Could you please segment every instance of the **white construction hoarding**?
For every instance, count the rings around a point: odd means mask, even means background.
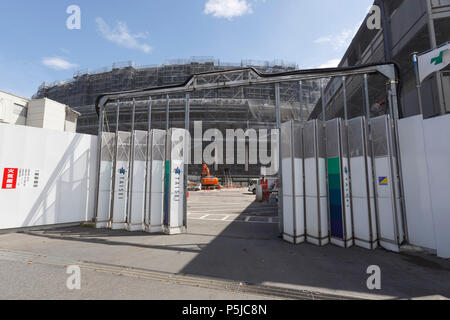
[[[0,178],[2,182],[0,189],[1,216],[0,223],[0,229],[9,229],[91,221],[94,217],[95,199],[97,136],[84,135],[30,127],[0,124]]]
[[[405,195],[406,216],[409,242],[414,245],[437,251],[438,256],[445,258],[450,258],[450,202],[449,198],[450,182],[450,115],[440,117],[425,120],[420,116],[403,119],[399,121],[399,135]]]

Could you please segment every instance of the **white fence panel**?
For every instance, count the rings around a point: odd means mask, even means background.
[[[449,197],[450,183],[450,116],[445,116],[424,120],[419,116],[399,120],[399,133],[405,196],[406,213],[409,238],[411,244],[430,249],[437,250],[437,255],[444,258],[450,258],[450,201]]]
[[[94,217],[96,168],[96,152],[97,137],[93,136],[28,127],[0,124],[0,177],[1,181],[0,190],[0,229],[8,229],[90,221]]]
[[[424,121],[424,133],[428,167],[429,173],[430,189],[433,217],[435,227],[437,254],[443,258],[450,258],[450,165],[450,115],[440,117],[427,120]]]
[[[401,158],[402,162],[402,168],[405,196],[405,202],[409,241],[414,245],[431,249],[436,249],[436,244],[434,230],[429,181],[427,159],[425,148],[423,125],[423,120],[421,116],[417,116],[403,119],[398,122]]]

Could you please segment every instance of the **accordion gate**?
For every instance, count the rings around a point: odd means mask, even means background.
[[[290,121],[282,125],[281,134],[283,138],[282,150],[283,204],[283,221],[284,227],[283,236],[285,240],[294,243],[308,242],[317,245],[324,245],[330,242],[341,247],[349,247],[355,245],[369,249],[375,249],[378,243],[383,247],[392,251],[400,251],[400,246],[405,240],[403,216],[400,193],[400,181],[398,177],[397,162],[393,139],[394,127],[392,119],[386,115],[367,121],[363,116],[347,121],[338,118],[325,122],[317,120],[306,122]]]
[[[184,232],[187,228],[186,195],[188,164],[182,156],[192,151],[179,137],[187,137],[190,127],[190,92],[272,84],[275,91],[275,112],[277,129],[281,130],[279,145],[279,176],[280,184],[279,206],[280,230],[286,240],[296,244],[306,241],[319,245],[330,243],[346,247],[356,244],[370,249],[375,248],[378,243],[389,249],[396,250],[405,237],[401,193],[401,172],[397,170],[400,160],[396,157],[398,108],[397,99],[397,75],[395,65],[388,63],[355,67],[292,71],[280,73],[264,74],[252,68],[246,68],[195,74],[183,84],[100,95],[95,103],[99,118],[98,147],[95,221],[98,227],[156,232],[164,231],[170,234]],[[301,123],[289,122],[282,125],[280,93],[280,84],[327,78],[342,78],[345,92],[345,78],[351,76],[364,76],[367,90],[367,75],[378,74],[387,79],[388,98],[391,116],[368,120],[361,118],[348,121],[337,119],[326,121],[325,96],[322,88],[323,118]],[[151,130],[152,97],[167,96],[166,116],[170,111],[170,94],[175,95],[185,94],[185,129],[170,129],[167,115],[166,120],[166,130]],[[135,130],[134,125],[136,99],[148,101],[148,127],[146,131]],[[130,132],[118,132],[120,101],[133,102]],[[105,117],[107,104],[117,103],[116,133],[105,132]],[[370,117],[368,97],[366,93],[366,108]]]

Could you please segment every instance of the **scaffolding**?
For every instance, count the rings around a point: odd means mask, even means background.
[[[270,62],[266,61],[244,60],[238,63],[223,62],[210,57],[194,57],[190,59],[170,60],[161,65],[145,66],[137,66],[132,61],[116,63],[109,67],[96,70],[85,70],[76,72],[71,80],[41,85],[35,97],[46,97],[68,105],[75,110],[81,113],[78,123],[77,131],[81,133],[97,134],[98,118],[94,106],[96,98],[102,94],[156,87],[184,84],[192,75],[252,67],[263,73],[277,73],[297,70],[296,64],[278,60]],[[192,92],[190,101],[191,107],[191,129],[195,121],[202,121],[204,130],[216,128],[225,133],[226,129],[238,128],[245,129],[276,128],[275,109],[275,92],[272,85],[259,84],[242,87],[232,87]],[[281,84],[281,116],[283,121],[307,119],[318,100],[320,95],[320,85],[318,80],[303,81],[301,85],[297,82]],[[260,166],[237,166],[232,168],[221,165],[214,167],[215,175],[222,176],[226,172],[236,181],[245,182],[260,176]],[[185,98],[184,94],[169,94],[169,117],[170,127],[184,128],[184,116]],[[152,112],[151,127],[157,129],[166,129],[166,95],[152,96]],[[119,122],[119,130],[129,131],[131,119],[131,102],[124,101],[121,106],[121,112]],[[136,114],[135,123],[137,130],[145,130],[147,126],[147,105],[138,101],[136,105]],[[193,174],[200,175],[202,167],[192,167]],[[107,109],[107,118],[114,118],[114,109]],[[208,79],[208,81],[227,81],[226,77],[221,79]]]

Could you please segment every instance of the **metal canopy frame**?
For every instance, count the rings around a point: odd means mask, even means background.
[[[280,83],[297,82],[327,78],[339,77],[343,78],[357,75],[380,74],[386,78],[389,85],[389,99],[394,120],[399,118],[397,93],[398,75],[398,66],[393,62],[363,65],[354,67],[300,70],[278,73],[262,73],[252,67],[246,68],[201,73],[193,75],[184,83],[159,87],[103,94],[98,97],[95,105],[99,120],[98,133],[100,138],[104,129],[105,108],[108,103],[129,99],[145,98],[149,99],[149,113],[151,113],[151,102],[152,96],[166,96],[167,101],[166,112],[166,122],[168,119],[170,94],[186,94],[185,118],[185,129],[189,131],[190,125],[189,119],[190,103],[190,93],[198,91],[221,89],[239,87],[244,87],[252,85],[264,85],[273,84],[275,91],[275,106],[277,129],[281,129],[281,116]],[[97,220],[98,200],[98,192],[100,176],[101,153],[98,151],[97,160],[98,171],[96,185],[95,218]],[[282,197],[279,196],[280,232],[282,232]],[[281,160],[279,166],[279,191],[282,195],[281,165]],[[97,150],[101,151],[102,142],[99,138]],[[187,215],[185,211],[184,224],[187,225]],[[187,179],[187,164],[185,174]]]
[[[395,81],[397,72],[395,63],[391,62],[389,63],[383,63],[371,64],[355,67],[318,69],[300,70],[278,73],[262,73],[252,67],[248,68],[209,72],[193,75],[184,83],[166,86],[104,94],[100,95],[96,101],[96,108],[98,115],[108,102],[115,100],[138,98],[156,95],[163,95],[192,92],[196,91],[220,89],[244,86],[281,83],[286,82],[303,81],[334,77],[351,76],[377,73],[381,74],[390,80]]]

